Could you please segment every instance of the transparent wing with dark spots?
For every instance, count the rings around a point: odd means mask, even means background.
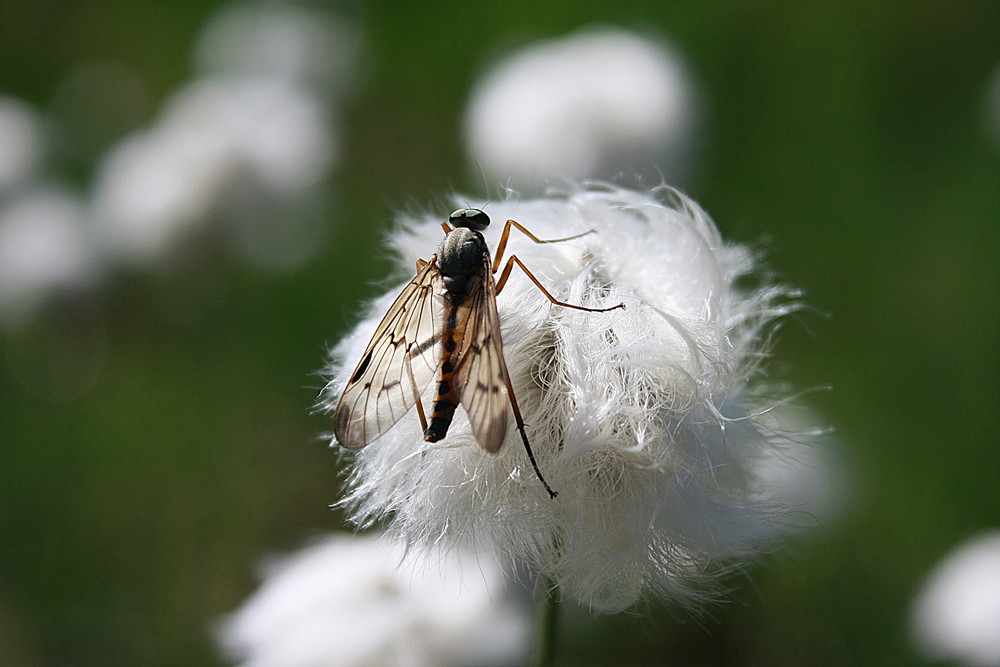
[[[500,326],[496,303],[494,280],[488,266],[482,288],[473,295],[470,318],[463,342],[461,360],[455,376],[456,387],[476,438],[480,445],[489,452],[497,452],[503,443],[508,427],[508,374],[503,357]]]
[[[348,382],[335,413],[334,428],[337,441],[347,448],[361,448],[373,441],[388,430],[410,410],[436,373],[441,361],[440,346],[442,304],[439,289],[442,283],[440,274],[433,260],[422,268],[398,296],[378,326],[361,359]]]

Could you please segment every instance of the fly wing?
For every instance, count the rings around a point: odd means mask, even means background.
[[[508,398],[509,376],[503,357],[502,343],[493,276],[487,265],[482,286],[472,295],[471,313],[463,342],[461,355],[455,376],[456,388],[477,440],[482,447],[492,453],[498,452],[503,442],[508,428]]]
[[[346,448],[361,448],[378,438],[410,410],[434,375],[441,361],[438,343],[441,331],[440,274],[433,259],[421,268],[396,299],[378,326],[358,365],[350,377],[335,413],[334,428],[337,441]]]

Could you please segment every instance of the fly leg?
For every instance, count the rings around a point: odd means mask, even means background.
[[[515,395],[513,388],[503,355],[499,355],[499,362],[503,371],[503,379],[506,386],[508,398],[514,415],[517,428],[530,462],[536,475],[541,482],[551,498],[555,499],[559,493],[553,490],[545,479],[537,463],[532,449],[525,431],[525,426]]]
[[[545,296],[555,305],[590,312],[605,312],[619,308],[624,309],[626,304],[621,303],[609,308],[591,308],[559,301],[549,292],[516,255],[511,255],[507,262],[496,283],[496,293],[500,294],[508,279],[515,263],[521,268],[526,275]],[[508,218],[500,238],[492,265],[492,273],[496,273],[500,266],[509,238],[511,229],[516,228],[536,243],[553,243],[573,240],[591,234],[595,230],[590,230],[573,236],[560,239],[544,240],[537,237],[522,225],[514,220]]]
[[[415,354],[419,353],[419,348],[406,358],[404,363],[410,383],[411,389],[421,425],[421,432],[427,430],[427,421],[417,385],[410,362]]]
[[[572,304],[558,300],[549,292],[516,255],[512,255],[508,260],[499,278],[496,283],[496,293],[499,294],[505,285],[515,264],[520,267],[525,274],[544,295],[554,304],[560,306],[590,312],[605,312],[617,309],[625,309],[625,304],[621,303],[608,308],[593,308]]]
[[[550,498],[554,499],[558,496],[558,492],[554,491],[549,485],[542,474],[529,443],[525,430],[525,425],[519,411],[515,410],[516,425],[528,456],[530,462],[536,475],[543,485]],[[507,384],[509,396],[513,397],[512,387],[508,378]],[[512,402],[512,405],[517,405]]]
[[[576,235],[564,238],[547,240],[540,239],[519,223],[509,218],[505,225],[499,241],[492,266],[492,272],[496,273],[499,267],[507,245],[511,228],[513,227],[519,230],[535,243],[543,244],[563,242],[577,239],[595,232],[592,229]]]

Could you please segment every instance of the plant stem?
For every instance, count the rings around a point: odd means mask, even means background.
[[[544,579],[542,583],[543,589],[543,598],[539,615],[537,639],[533,667],[551,667],[554,663],[555,645],[559,605],[559,591],[557,585],[549,579]]]

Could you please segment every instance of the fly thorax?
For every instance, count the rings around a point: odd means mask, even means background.
[[[438,254],[437,264],[446,288],[453,296],[465,296],[478,282],[484,269],[484,257],[488,257],[488,250],[485,241],[480,233],[461,227],[453,230],[445,237]]]

